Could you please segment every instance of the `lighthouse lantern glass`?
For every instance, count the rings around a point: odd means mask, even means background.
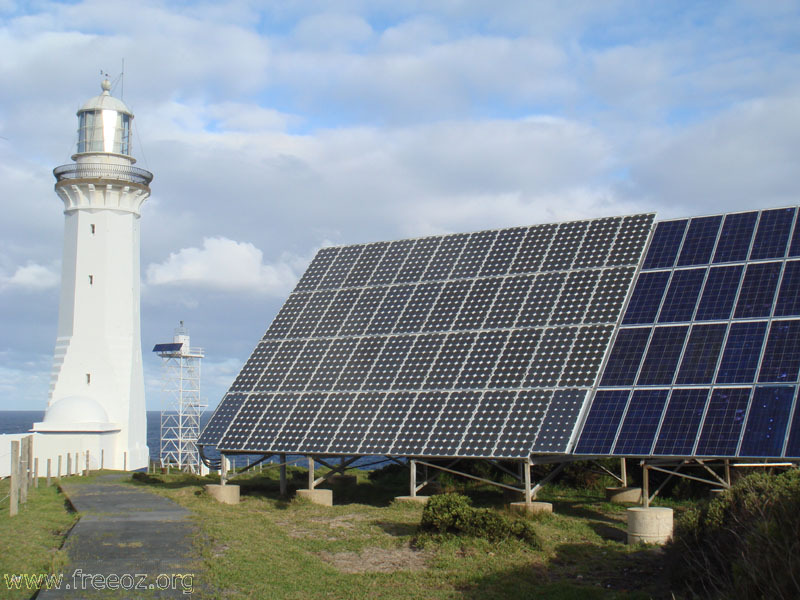
[[[103,152],[130,155],[130,115],[114,110],[105,109],[81,112],[79,116],[79,124],[78,153],[95,152]]]

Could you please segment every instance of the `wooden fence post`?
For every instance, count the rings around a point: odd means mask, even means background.
[[[35,489],[36,488],[38,488],[39,483],[38,478],[39,480],[39,460],[37,456],[35,459],[34,457],[34,475],[33,480]]]
[[[71,453],[68,452],[66,455],[66,476],[71,476],[72,472],[71,471],[72,457]]]
[[[20,451],[19,472],[19,501],[21,505],[27,502],[27,496],[29,479],[28,470],[28,457],[29,437],[24,437],[21,441]]]
[[[11,470],[10,493],[10,506],[9,515],[14,516],[18,513],[19,497],[19,480],[20,458],[20,441],[11,441]]]
[[[48,457],[47,461],[46,482],[47,487],[51,487],[51,473],[52,459]]]
[[[57,479],[59,480],[61,479],[62,471],[62,455],[58,454],[57,467]]]

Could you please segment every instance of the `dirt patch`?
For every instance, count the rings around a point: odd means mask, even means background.
[[[385,573],[403,570],[420,570],[425,568],[427,555],[424,551],[413,550],[410,546],[406,545],[400,548],[390,549],[374,547],[370,548],[365,548],[360,552],[340,552],[336,553],[324,552],[319,553],[320,558],[344,573],[356,573],[379,572]]]

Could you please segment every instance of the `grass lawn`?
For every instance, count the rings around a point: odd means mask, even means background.
[[[65,552],[61,550],[65,536],[78,518],[56,486],[46,487],[43,479],[40,480],[40,486],[29,490],[27,503],[20,505],[18,515],[9,518],[9,501],[6,497],[9,493],[10,482],[7,478],[0,481],[0,499],[4,499],[0,504],[0,576],[5,577],[0,583],[0,598],[31,598],[32,591],[24,589],[16,590],[7,588],[5,575],[20,574],[36,575],[42,574],[61,573],[66,562]]]
[[[169,497],[192,511],[200,532],[197,541],[204,569],[199,575],[203,597],[228,599],[251,598],[476,598],[598,599],[613,598],[670,598],[661,549],[625,545],[625,508],[603,502],[601,495],[550,486],[539,494],[539,499],[553,502],[555,514],[532,518],[541,544],[536,549],[516,539],[493,544],[481,539],[448,536],[418,541],[416,537],[422,510],[421,505],[391,502],[392,496],[407,493],[401,485],[375,485],[360,471],[358,484],[334,487],[334,507],[323,507],[299,500],[280,499],[274,470],[241,478],[242,502],[236,506],[218,504],[203,491],[202,485],[212,480],[178,474],[153,476],[146,482],[130,482]],[[501,505],[503,497],[492,489],[475,489],[476,505]],[[290,488],[304,487],[305,470],[290,470]]]

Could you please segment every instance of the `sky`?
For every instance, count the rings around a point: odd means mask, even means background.
[[[133,156],[155,176],[141,216],[142,333],[148,410],[162,408],[160,361],[150,351],[154,343],[170,341],[180,319],[186,322],[194,345],[205,348],[201,394],[215,407],[317,250],[324,246],[653,211],[663,218],[800,204],[800,1],[459,1],[139,1],[96,0],[0,2],[0,381],[0,410],[43,410],[46,405],[56,332],[64,218],[63,206],[53,190],[53,167],[70,163],[76,148],[77,108],[100,92],[101,72],[109,74],[114,90],[134,112]]]

